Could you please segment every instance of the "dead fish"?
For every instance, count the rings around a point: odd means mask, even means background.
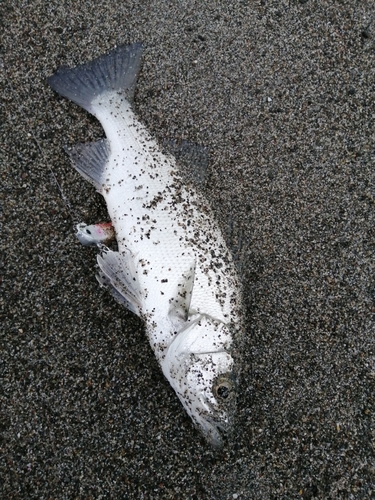
[[[143,319],[151,346],[166,377],[194,422],[212,444],[221,445],[223,435],[229,431],[235,409],[236,387],[231,349],[234,335],[241,329],[242,310],[240,285],[233,259],[207,201],[184,177],[173,156],[163,153],[157,142],[138,119],[133,109],[132,100],[140,66],[142,46],[138,43],[122,46],[86,64],[71,68],[61,67],[47,81],[55,91],[79,105],[96,117],[104,128],[106,139],[94,143],[77,145],[69,153],[72,162],[77,171],[94,186],[105,199],[118,244],[118,252],[104,246],[102,230],[92,226],[78,225],[78,237],[83,244],[98,244],[100,251],[97,259],[99,267],[98,282],[110,291],[118,301]],[[113,231],[112,226],[106,226],[107,233]]]

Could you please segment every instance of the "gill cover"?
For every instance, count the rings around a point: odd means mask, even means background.
[[[231,372],[233,368],[233,360],[231,356],[226,350],[230,344],[230,333],[226,325],[208,316],[199,314],[189,319],[177,334],[167,351],[161,366],[165,375],[174,389],[187,412],[206,437],[214,445],[219,447],[222,443],[222,432],[227,432],[230,428],[234,412],[235,398],[235,386]]]

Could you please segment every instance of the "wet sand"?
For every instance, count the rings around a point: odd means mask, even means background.
[[[92,2],[52,2],[3,2],[1,74],[3,101],[1,105],[1,284],[0,497],[16,499],[89,498],[172,499],[367,499],[375,495],[375,168],[374,104],[375,100],[375,7],[373,2],[285,1],[223,2]],[[195,429],[157,365],[140,321],[99,288],[95,278],[96,250],[81,247],[74,235],[73,222],[99,222],[107,218],[104,201],[71,167],[63,146],[100,139],[104,133],[95,118],[57,95],[45,83],[58,66],[83,63],[121,44],[142,40],[145,52],[134,104],[141,119],[158,139],[185,139],[205,146],[210,152],[205,191],[225,232],[229,220],[242,231],[242,270],[246,307],[246,331],[241,348],[241,383],[238,389],[238,415],[232,438],[220,452],[213,451]]]

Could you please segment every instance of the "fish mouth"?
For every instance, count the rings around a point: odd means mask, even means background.
[[[214,420],[208,417],[203,417],[196,419],[200,429],[203,433],[208,442],[215,448],[221,448],[228,436],[229,423],[221,423]]]
[[[235,404],[236,398],[234,392],[236,385],[234,377],[231,372],[225,372],[216,376],[212,382],[210,396],[204,391],[197,394],[196,397],[195,411],[184,405],[197,427],[203,434],[208,442],[215,448],[220,448],[227,440],[233,425],[233,419],[235,412]]]
[[[231,425],[230,418],[216,418],[208,414],[215,414],[215,409],[211,402],[206,399],[207,398],[199,398],[202,407],[205,411],[206,414],[195,415],[194,419],[207,440],[213,447],[218,448],[222,447],[228,436]]]

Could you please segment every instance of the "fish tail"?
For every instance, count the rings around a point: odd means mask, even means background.
[[[106,92],[117,91],[122,91],[127,99],[131,101],[133,97],[135,89],[137,77],[140,67],[142,48],[141,43],[135,43],[125,46],[119,46],[107,54],[96,59],[86,64],[80,65],[74,68],[61,67],[51,76],[47,80],[48,84],[57,92],[61,95],[69,99],[88,111],[93,112],[91,104],[96,97]]]

